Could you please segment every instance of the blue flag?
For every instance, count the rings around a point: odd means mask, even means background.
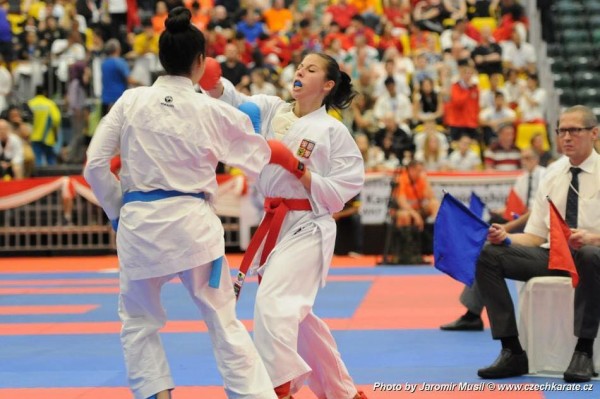
[[[445,273],[471,287],[475,277],[476,262],[487,237],[489,225],[472,212],[463,204],[447,192],[443,198],[434,226],[434,264],[437,269]]]
[[[485,208],[485,205],[479,196],[474,192],[472,192],[471,195],[469,204],[469,208],[475,215],[481,219],[483,219],[484,212]]]

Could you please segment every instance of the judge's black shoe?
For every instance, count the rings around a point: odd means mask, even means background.
[[[450,331],[483,331],[483,322],[481,318],[469,319],[463,316],[454,321],[450,323],[439,326],[441,330]]]
[[[575,351],[568,367],[564,374],[564,380],[567,382],[586,382],[590,381],[592,377],[598,376],[598,374],[594,372],[593,358],[586,353],[585,352]]]
[[[528,373],[528,359],[526,353],[524,352],[520,354],[513,354],[511,350],[504,348],[498,357],[492,365],[486,368],[478,369],[478,376],[485,379],[499,379],[523,375]]]

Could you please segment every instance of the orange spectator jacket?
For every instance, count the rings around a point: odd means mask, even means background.
[[[288,23],[293,20],[293,16],[291,11],[287,9],[283,9],[277,10],[273,8],[266,10],[263,15],[266,22],[268,28],[270,32],[278,32],[284,29]]]
[[[399,195],[404,197],[410,204],[413,209],[418,210],[423,206],[421,204],[423,200],[427,199],[429,186],[425,177],[421,176],[416,180],[411,182],[408,174],[405,170],[401,175],[399,179]]]

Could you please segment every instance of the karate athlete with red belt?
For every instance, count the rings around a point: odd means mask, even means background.
[[[347,107],[355,94],[349,76],[340,70],[336,60],[324,54],[308,54],[296,70],[292,93],[295,101],[290,104],[275,96],[258,95],[249,97],[237,92],[225,78],[215,82],[215,86],[200,84],[211,95],[237,107],[246,102],[256,103],[260,111],[260,132],[268,141],[271,148],[271,164],[263,169],[256,184],[265,197],[266,215],[249,247],[240,270],[247,264],[255,249],[260,249],[253,265],[261,277],[256,299],[254,317],[254,342],[264,362],[279,398],[290,398],[306,381],[319,399],[341,399],[366,398],[362,392],[358,392],[341,358],[332,335],[326,324],[313,313],[312,309],[319,287],[324,285],[334,248],[336,227],[332,214],[343,209],[345,203],[361,191],[364,181],[364,169],[362,157],[348,129],[339,121],[326,112],[332,108],[342,109]],[[265,235],[265,244],[260,243]]]
[[[171,11],[165,23],[166,29],[159,39],[159,58],[168,75],[159,77],[151,87],[141,87],[126,91],[104,118],[95,133],[88,151],[88,160],[84,174],[105,212],[115,225],[118,219],[117,246],[120,269],[119,315],[122,322],[121,338],[130,386],[136,399],[155,398],[170,398],[174,383],[158,332],[166,323],[167,317],[160,301],[161,287],[177,276],[201,312],[209,331],[217,364],[229,399],[275,399],[271,381],[250,336],[235,314],[235,299],[228,267],[224,257],[224,237],[222,224],[210,205],[217,186],[215,171],[218,160],[238,167],[255,178],[269,160],[270,150],[265,140],[254,133],[247,116],[228,105],[194,91],[194,86],[205,70],[205,41],[202,33],[190,24],[191,14],[185,7],[178,7]],[[120,150],[122,165],[119,181],[110,173],[110,160]]]

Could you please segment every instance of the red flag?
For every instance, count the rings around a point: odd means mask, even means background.
[[[568,243],[571,232],[568,226],[551,200],[548,197],[550,217],[550,239],[549,262],[548,269],[563,270],[571,274],[573,288],[578,285],[579,278]]]
[[[520,216],[527,212],[527,208],[522,200],[512,188],[506,200],[505,212],[503,216],[505,220],[509,220],[509,221],[514,219],[513,215],[515,214]]]

